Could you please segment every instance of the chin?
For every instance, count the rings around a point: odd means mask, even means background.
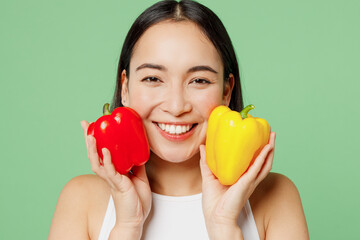
[[[181,163],[186,161],[192,158],[197,152],[192,153],[194,154],[190,154],[186,155],[183,151],[181,155],[180,152],[182,151],[177,150],[177,151],[166,152],[162,152],[152,151],[153,154],[157,157],[165,161],[172,163]]]

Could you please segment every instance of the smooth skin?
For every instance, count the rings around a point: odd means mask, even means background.
[[[148,136],[151,152],[150,158],[146,166],[134,167],[133,174],[121,175],[115,171],[108,149],[103,149],[103,166],[99,162],[95,138],[86,135],[89,122],[81,121],[86,143],[88,156],[93,172],[97,175],[85,175],[76,177],[69,181],[61,192],[50,229],[49,239],[97,239],[100,231],[110,195],[113,196],[117,219],[109,239],[140,239],[151,209],[151,192],[172,196],[183,196],[196,194],[202,192],[203,210],[207,229],[210,239],[243,239],[241,229],[236,225],[236,221],[245,203],[249,198],[259,234],[261,239],[309,239],[308,231],[300,197],[295,185],[285,176],[270,172],[274,158],[275,132],[271,132],[269,141],[248,171],[233,186],[222,186],[206,165],[205,145],[207,121],[211,112],[217,105],[229,105],[235,77],[230,73],[228,83],[223,82],[223,63],[216,49],[195,24],[188,22],[177,22],[163,21],[149,28],[136,43],[130,63],[130,78],[126,78],[126,71],[122,72],[122,93],[123,105],[135,109],[142,118]],[[176,123],[197,124],[192,135],[183,141],[172,141],[163,137],[157,123]],[[210,66],[214,71],[201,70],[189,71],[193,66]],[[145,63],[157,64],[157,67],[141,67]]]

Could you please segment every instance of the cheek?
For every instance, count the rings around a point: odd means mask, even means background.
[[[218,89],[214,89],[210,91],[204,91],[203,93],[199,93],[195,94],[192,100],[194,106],[197,106],[197,108],[206,119],[208,119],[210,115],[212,110],[216,107],[222,104],[222,93],[223,92]]]
[[[145,89],[137,87],[138,88],[135,88],[129,89],[129,107],[133,108],[142,118],[145,118],[150,112],[150,111],[155,104],[154,100],[156,96],[156,94],[154,94],[150,91],[147,90],[149,89]]]

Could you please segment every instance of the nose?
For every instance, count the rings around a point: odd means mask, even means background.
[[[190,103],[188,95],[185,90],[181,87],[178,86],[176,87],[169,88],[165,96],[165,99],[162,106],[162,110],[171,114],[174,116],[179,116],[192,110],[192,104]]]

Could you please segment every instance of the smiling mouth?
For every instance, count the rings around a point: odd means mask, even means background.
[[[178,135],[185,134],[193,129],[199,123],[191,124],[186,124],[178,125],[174,124],[156,123],[157,126],[163,131],[168,133],[169,134]]]

